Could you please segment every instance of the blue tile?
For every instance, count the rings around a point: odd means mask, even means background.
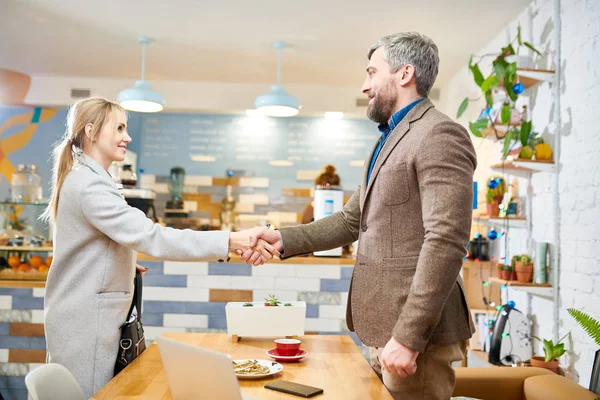
[[[144,285],[149,286],[172,287],[187,287],[187,276],[183,275],[145,275],[143,281],[144,281]]]
[[[227,327],[225,314],[221,315],[209,315],[208,320],[208,328],[215,329],[226,329]]]
[[[144,279],[150,275],[163,275],[164,273],[164,262],[160,261],[161,262],[155,261],[139,261],[138,264],[144,267],[148,268],[148,270],[145,274]]]
[[[351,279],[353,270],[353,267],[341,267],[341,279]]]
[[[6,322],[2,322],[1,324],[0,322],[0,336],[8,336],[9,334],[10,327],[10,323]]]
[[[30,310],[34,309],[43,310],[44,308],[44,298],[25,297],[21,297],[15,296],[12,301],[12,305],[13,309],[17,309]]]
[[[186,302],[159,301],[143,301],[143,313],[160,313],[162,314],[167,313],[186,313]]]
[[[309,318],[318,318],[319,316],[319,307],[318,305],[308,304],[306,306],[306,317]]]
[[[244,276],[252,276],[252,266],[250,265],[239,263],[209,263],[209,275],[221,275]]]
[[[0,376],[0,388],[2,391],[3,397],[6,390],[7,394],[12,389],[16,391],[21,390],[26,390],[26,388],[24,380],[25,376]]]
[[[5,400],[28,400],[28,394],[27,390],[17,390],[11,389],[13,390],[9,390],[6,392],[2,391],[2,394]]]
[[[17,296],[32,297],[33,293],[33,289],[27,289],[5,288],[0,288],[0,295]]]
[[[192,314],[224,315],[225,315],[225,309],[226,303],[222,302],[187,302],[186,305],[186,312]]]
[[[7,336],[0,336],[0,348],[11,349],[46,349],[45,338],[41,337],[29,337]]]
[[[320,290],[322,292],[348,292],[350,284],[350,279],[339,279],[341,280],[333,279],[321,279],[321,283]]]
[[[163,314],[153,313],[148,313],[144,308],[144,314],[143,312],[142,318],[144,326],[156,326],[160,327],[163,326]]]

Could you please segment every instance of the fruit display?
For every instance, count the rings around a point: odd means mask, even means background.
[[[0,257],[0,279],[23,279],[32,280],[45,278],[52,264],[52,255],[45,258],[38,254],[30,252],[9,252],[9,257]]]
[[[535,146],[535,151],[534,149],[536,161],[537,160],[551,160],[552,158],[552,150],[548,144],[546,143],[540,143]]]

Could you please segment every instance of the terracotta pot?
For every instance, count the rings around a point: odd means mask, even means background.
[[[517,279],[517,275],[515,270],[514,269],[511,271],[511,275],[510,280],[512,281],[516,281]]]
[[[503,270],[502,273],[501,279],[508,281],[511,280],[511,271],[507,271]]]
[[[502,279],[503,279],[503,271],[504,273],[503,269],[497,269],[497,278]]]
[[[549,362],[545,362],[545,357],[537,356],[535,356],[531,358],[531,366],[533,367],[537,367],[546,369],[551,371],[555,373],[558,373],[558,360],[553,360]]]
[[[494,200],[492,203],[488,203],[487,206],[487,215],[490,217],[497,217],[499,214],[499,204],[498,202]]]
[[[516,262],[515,265],[515,269],[517,277],[517,280],[520,282],[527,283],[532,281],[533,273],[533,262],[531,262],[525,265],[524,266],[522,262]]]

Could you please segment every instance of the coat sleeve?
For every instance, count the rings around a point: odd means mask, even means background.
[[[402,344],[418,351],[423,352],[440,319],[446,302],[456,283],[466,251],[466,246],[469,240],[472,216],[473,176],[476,165],[476,155],[468,134],[463,127],[453,122],[449,121],[438,124],[422,142],[415,164],[422,207],[422,217],[425,233],[424,242],[420,252],[416,271],[407,300],[393,330],[393,336]]]
[[[182,230],[164,227],[155,223],[150,219],[139,209],[129,206],[121,196],[116,187],[108,180],[98,176],[92,179],[89,184],[81,186],[80,199],[80,208],[86,220],[93,226],[116,242],[138,252],[162,259],[186,261],[223,259],[227,258],[229,241],[229,232],[225,231],[200,232],[188,229]]]
[[[282,235],[284,246],[284,253],[281,258],[285,259],[297,255],[326,250],[335,248],[349,244],[357,240],[360,221],[360,185],[342,210],[322,219],[318,220],[306,225],[302,225],[291,227],[286,227],[279,229]]]

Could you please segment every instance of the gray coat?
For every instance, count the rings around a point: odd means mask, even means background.
[[[227,258],[229,231],[202,232],[166,228],[154,223],[139,210],[129,206],[121,195],[109,174],[92,158],[81,155],[65,180],[60,192],[58,212],[54,229],[54,260],[47,279],[45,298],[45,331],[49,362],[62,364],[74,375],[86,396],[90,397],[112,378],[118,348],[119,328],[124,322],[132,300],[137,251],[162,259],[189,261]]]

